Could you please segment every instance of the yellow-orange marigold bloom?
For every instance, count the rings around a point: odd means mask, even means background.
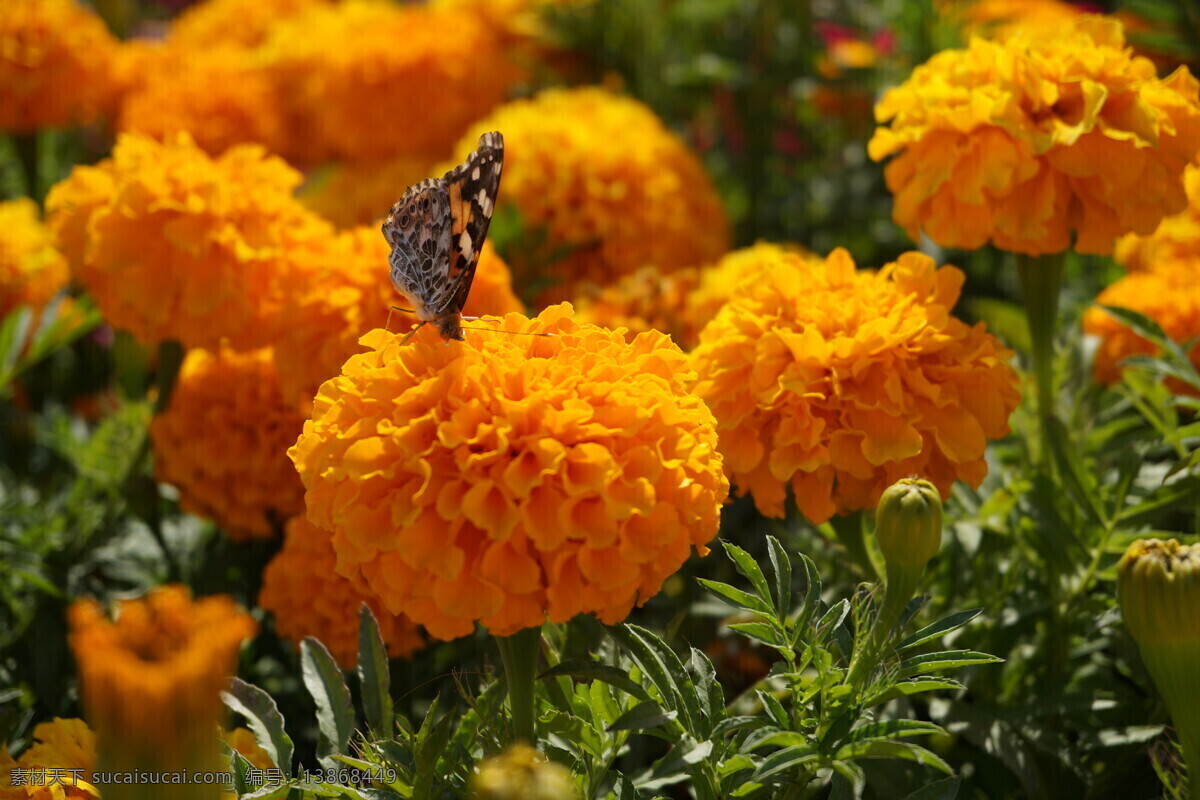
[[[730,227],[715,188],[695,154],[644,104],[596,87],[575,89],[547,89],[531,99],[511,102],[472,126],[458,144],[456,155],[464,158],[485,131],[500,130],[505,136],[505,163],[499,203],[515,205],[527,230],[545,232],[547,252],[570,246],[574,250],[552,266],[552,276],[562,284],[540,298],[545,301],[572,297],[581,281],[605,286],[621,275],[651,264],[666,272],[715,260],[728,249]],[[521,264],[511,264],[521,280],[547,276],[526,275]]]
[[[411,315],[393,311],[391,307],[412,308],[411,301],[394,291],[387,275],[390,248],[377,223],[348,230],[313,248],[296,255],[300,273],[281,323],[274,351],[284,395],[306,414],[320,384],[338,375],[345,360],[361,350],[358,339],[368,330],[389,325],[393,331],[405,332],[415,323]],[[485,241],[464,313],[472,316],[499,315],[524,308],[513,292],[511,274],[489,243]]]
[[[1184,182],[1188,205],[1182,212],[1165,218],[1154,232],[1146,236],[1128,235],[1118,240],[1114,252],[1114,258],[1132,272],[1156,269],[1158,264],[1174,264],[1187,261],[1200,265],[1200,165],[1193,163],[1186,168]]]
[[[215,730],[223,714],[219,695],[235,670],[237,652],[243,640],[256,634],[257,624],[227,596],[212,596],[193,601],[186,587],[175,585],[157,588],[141,599],[121,601],[113,620],[91,599],[76,600],[68,610],[70,644],[77,662],[84,710],[98,737],[101,769],[128,770],[215,769],[217,758]],[[179,798],[194,797],[180,789]]]
[[[1019,33],[1027,35],[1048,35],[1061,34],[1062,29],[1069,26],[1086,12],[1079,7],[1060,0],[939,0],[935,4],[942,15],[960,28],[962,40],[966,42],[976,35],[1001,42]]]
[[[434,172],[434,161],[423,157],[401,157],[379,162],[354,161],[321,168],[311,173],[300,191],[299,198],[306,206],[339,228],[373,225],[378,234],[381,211],[390,208],[402,195],[405,187],[417,183]]]
[[[915,240],[922,231],[943,247],[979,248],[989,241],[1001,248],[1033,256],[1073,248],[1082,253],[1109,254],[1117,237],[1129,233],[1150,234],[1164,216],[1180,212],[1186,205],[1181,173],[1200,148],[1200,85],[1184,67],[1160,81],[1150,60],[1131,55],[1118,21],[1085,15],[1052,38],[1018,33],[1000,44],[975,38],[967,49],[943,51],[915,70],[906,84],[888,91],[876,107],[876,120],[892,126],[878,128],[867,149],[875,161],[894,155],[884,172],[895,199],[893,217]]]
[[[166,144],[135,133],[119,136],[112,157],[93,167],[76,167],[69,177],[52,188],[47,199],[48,221],[69,260],[75,278],[88,289],[109,322],[147,343],[175,339],[190,347],[218,347],[224,338],[241,351],[270,344],[275,335],[274,321],[292,288],[291,252],[310,241],[332,237],[332,228],[302,206],[291,194],[302,177],[279,159],[252,145],[237,146],[216,159],[207,155],[184,133]]]
[[[361,577],[347,578],[334,571],[337,559],[330,532],[317,527],[301,516],[287,522],[285,545],[264,570],[259,606],[275,615],[275,627],[279,634],[297,642],[310,635],[319,639],[345,669],[352,669],[357,663],[360,606],[365,602],[375,615],[389,656],[394,658],[407,656],[422,646],[423,640],[416,625],[402,614],[391,614],[371,591],[364,586]]]
[[[793,252],[773,257],[754,280],[734,289],[728,302],[702,333],[691,360],[700,377],[695,392],[709,403],[717,419],[724,462],[740,494],[751,493],[760,513],[782,517],[788,486],[804,516],[818,524],[837,514],[875,506],[885,488],[901,478],[919,475],[936,485],[944,498],[957,478],[977,487],[987,471],[984,455],[987,440],[1008,433],[1008,417],[1019,401],[1016,373],[1006,363],[1011,354],[981,324],[971,328],[949,314],[961,291],[963,272],[949,266],[937,269],[929,257],[911,251],[877,272],[857,271],[849,253],[838,248],[823,263]]]
[[[182,364],[167,410],[153,419],[150,429],[158,480],[177,486],[183,510],[215,521],[234,541],[272,537],[284,520],[304,510],[303,488],[285,452],[302,430],[304,419],[293,404],[284,400],[270,348],[240,354],[225,347],[215,351],[192,349]]]
[[[115,90],[112,66],[118,44],[102,20],[90,8],[73,0],[5,0],[0,19],[0,130],[26,134],[42,127],[63,127],[92,121],[109,112]]]
[[[101,797],[99,791],[90,782],[97,759],[96,738],[94,733],[83,720],[56,718],[51,721],[38,724],[33,731],[33,742],[15,762],[4,748],[0,747],[0,800],[84,800]],[[38,781],[30,780],[21,785],[13,785],[12,769],[46,769],[45,778]],[[59,778],[59,782],[48,780],[51,776]]]
[[[314,156],[350,160],[381,160],[399,156],[443,158],[468,125],[504,100],[509,90],[521,78],[521,71],[507,59],[500,37],[475,14],[457,9],[398,4],[373,0],[346,0],[335,5],[317,5],[274,26],[263,53],[313,141]]]
[[[254,766],[262,770],[270,769],[276,766],[267,752],[259,745],[253,732],[244,727],[237,727],[227,731],[221,728],[221,738],[231,749],[236,751]]]
[[[251,49],[265,43],[275,26],[314,7],[330,5],[330,0],[204,0],[188,7],[172,21],[169,37],[170,44],[174,47],[184,48],[198,52],[215,48],[230,48]]]
[[[1157,322],[1167,336],[1175,341],[1183,342],[1200,335],[1200,287],[1195,279],[1200,269],[1200,261],[1194,260],[1161,263],[1153,270],[1132,273],[1111,284],[1095,299],[1098,304],[1126,308],[1142,313]],[[1120,362],[1129,356],[1143,354],[1157,355],[1157,348],[1100,308],[1094,307],[1085,312],[1084,331],[1102,338],[1095,355],[1094,376],[1098,382],[1107,385],[1117,382],[1121,375]],[[1191,362],[1200,369],[1200,345],[1188,352]],[[1169,378],[1166,384],[1177,392],[1184,391],[1184,384]]]
[[[403,347],[400,336],[376,329],[361,340],[370,351],[350,358],[340,376],[323,384],[303,434],[289,452],[306,484],[309,520],[332,531],[339,573],[360,574],[392,613],[404,613],[442,640],[465,635],[478,620],[499,635],[589,612],[612,624],[657,592],[696,547],[702,554],[717,531],[720,505],[728,494],[711,413],[687,388],[693,378],[682,352],[662,334],[650,332],[627,343],[621,334],[573,321],[569,304],[549,307],[532,320],[513,312],[500,321],[475,323],[502,331],[553,332],[553,338],[466,329],[466,342],[447,345],[428,326]]]
[[[37,204],[27,197],[0,203],[0,319],[24,304],[40,310],[57,293],[66,286],[69,276],[66,259],[55,247],[52,233],[41,221]]]

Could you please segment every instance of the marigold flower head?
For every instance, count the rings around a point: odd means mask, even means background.
[[[761,514],[781,518],[789,485],[802,514],[817,524],[836,514],[875,506],[885,488],[903,477],[918,476],[933,482],[944,498],[957,478],[977,487],[986,472],[985,441],[1008,433],[1008,417],[1019,401],[1016,373],[1005,363],[1012,354],[980,325],[971,328],[949,314],[961,291],[963,274],[952,266],[937,269],[931,259],[917,252],[907,253],[877,272],[857,271],[849,254],[838,248],[822,263],[791,252],[774,257],[753,281],[732,290],[729,301],[703,331],[691,360],[700,377],[694,391],[710,404],[716,417],[725,464],[741,495],[751,493]]]
[[[1186,208],[1179,213],[1165,218],[1151,234],[1144,236],[1130,234],[1118,240],[1113,254],[1116,261],[1132,272],[1156,269],[1158,265],[1189,261],[1200,264],[1200,165],[1192,163],[1185,169],[1184,184],[1188,203]]]
[[[172,46],[199,52],[216,48],[252,49],[265,43],[276,24],[316,7],[330,6],[330,0],[202,0],[183,10],[172,22],[169,37]]]
[[[1110,285],[1096,299],[1096,304],[1126,308],[1143,314],[1156,321],[1170,339],[1183,342],[1200,335],[1200,287],[1196,279],[1199,260],[1164,262],[1151,271],[1131,273]],[[1130,356],[1142,354],[1157,355],[1157,348],[1101,308],[1094,307],[1085,312],[1084,331],[1102,338],[1094,360],[1094,378],[1101,384],[1110,385],[1120,380],[1122,369],[1119,362]],[[1186,385],[1169,377],[1166,384],[1175,392],[1188,391]],[[1190,360],[1200,369],[1200,346],[1194,346],[1189,353]]]
[[[275,320],[292,286],[289,264],[293,250],[333,235],[331,227],[300,205],[291,194],[302,178],[280,159],[267,155],[259,146],[237,146],[216,159],[206,155],[185,133],[165,144],[136,133],[119,136],[112,157],[93,167],[77,167],[67,179],[53,187],[47,198],[48,220],[69,260],[75,278],[89,290],[108,321],[148,343],[175,339],[190,347],[217,347],[226,338],[238,350],[249,350],[272,343]]]
[[[574,800],[579,796],[572,781],[570,771],[561,765],[549,761],[545,756],[525,743],[518,742],[499,754],[483,760],[471,782],[471,800]]]
[[[1151,62],[1126,49],[1121,24],[1108,18],[1084,16],[1051,38],[1019,33],[1001,43],[973,39],[967,49],[943,51],[915,70],[906,84],[888,91],[876,107],[876,120],[892,126],[878,129],[867,147],[873,160],[895,156],[885,169],[886,182],[895,196],[893,217],[915,240],[922,231],[943,247],[978,248],[990,241],[1000,248],[1031,255],[1060,252],[1072,246],[1081,253],[1109,254],[1116,239],[1126,233],[1150,234],[1164,216],[1180,212],[1186,205],[1181,173],[1200,148],[1200,85],[1184,67],[1160,81]]]
[[[33,742],[15,762],[4,748],[0,747],[0,800],[90,800],[101,797],[99,791],[90,783],[91,774],[96,767],[97,753],[95,734],[83,720],[56,718],[51,721],[38,724],[33,731]],[[40,781],[28,781],[23,785],[13,786],[12,770],[18,768],[27,770],[46,769],[46,774],[63,778],[62,782]]]
[[[154,448],[157,479],[178,487],[182,509],[213,520],[235,541],[274,536],[281,522],[304,510],[302,485],[285,453],[303,427],[304,419],[293,404],[284,400],[270,348],[240,354],[224,346],[216,351],[193,349],[185,356],[168,407],[151,422],[150,433]]]
[[[729,227],[721,201],[697,156],[642,103],[599,88],[548,89],[530,99],[511,102],[472,126],[459,142],[455,154],[464,158],[484,131],[502,130],[506,149],[500,203],[515,206],[527,231],[545,231],[547,252],[567,248],[570,252],[551,268],[563,284],[545,293],[543,301],[574,297],[576,285],[586,282],[602,285],[648,264],[667,272],[717,259],[728,249]],[[512,264],[519,277],[533,279],[518,264]]]
[[[942,15],[960,28],[961,38],[965,42],[976,36],[997,41],[1004,41],[1016,35],[1048,35],[1061,34],[1062,29],[1071,25],[1086,12],[1078,6],[1059,0],[939,0],[935,4]]]
[[[349,0],[333,5],[318,5],[275,25],[263,51],[314,144],[314,156],[359,160],[380,160],[400,156],[442,158],[470,123],[504,100],[510,88],[521,78],[521,71],[506,58],[500,38],[475,14],[463,10],[363,0]]]
[[[5,0],[3,12],[0,16],[0,130],[26,134],[42,127],[61,127],[90,122],[109,112],[115,93],[112,66],[118,44],[102,20],[90,8],[73,0]]]
[[[498,322],[477,322],[500,332],[465,329],[466,342],[446,344],[428,327],[399,347],[401,336],[376,329],[361,340],[370,351],[351,357],[340,376],[323,384],[303,433],[289,453],[305,482],[309,521],[332,531],[339,574],[361,574],[391,613],[404,613],[442,640],[470,633],[477,619],[498,635],[590,612],[611,625],[654,594],[696,547],[702,554],[717,530],[719,509],[727,494],[711,413],[687,388],[693,377],[680,350],[662,334],[650,332],[627,343],[621,334],[574,322],[566,304],[547,308],[532,320],[514,312]],[[553,338],[501,332],[552,332]]]
[[[402,614],[390,614],[375,595],[364,586],[361,577],[348,578],[334,572],[337,559],[330,534],[301,516],[288,521],[284,546],[264,570],[259,606],[275,615],[275,628],[281,635],[298,642],[311,635],[323,643],[346,670],[357,664],[360,608],[365,601],[376,617],[390,658],[406,657],[422,646],[423,640],[416,625]]]
[[[69,640],[78,666],[83,705],[100,743],[100,761],[103,769],[123,770],[214,769],[217,755],[215,729],[223,713],[219,695],[236,668],[236,655],[243,640],[255,634],[258,626],[225,595],[192,600],[186,587],[176,585],[157,588],[141,599],[120,601],[115,618],[110,620],[98,603],[89,599],[76,600],[68,610]],[[180,789],[179,799],[194,797]]]
[[[244,727],[237,727],[227,731],[221,728],[221,738],[231,749],[236,751],[255,767],[265,770],[276,767],[269,754],[259,744],[253,732]]]
[[[52,233],[41,221],[37,204],[28,198],[20,198],[0,203],[0,319],[24,304],[40,310],[68,283],[69,276],[66,258],[55,248]]]
[[[601,286],[589,283],[580,287],[576,300],[576,318],[580,321],[612,329],[625,328],[628,336],[651,330],[658,330],[668,335],[684,349],[694,345],[699,329],[686,315],[688,297],[700,284],[700,268],[686,266],[665,273],[655,266],[647,266],[621,276],[615,283]]]
[[[307,250],[297,252],[295,262],[301,273],[281,323],[274,351],[284,396],[307,414],[320,383],[337,376],[345,360],[362,349],[357,342],[364,332],[390,324],[392,330],[406,332],[414,319],[409,315],[393,311],[393,307],[412,308],[409,300],[395,292],[387,278],[389,247],[377,223],[345,231]],[[485,242],[464,313],[475,316],[502,314],[524,309],[512,290],[511,272],[489,243]]]

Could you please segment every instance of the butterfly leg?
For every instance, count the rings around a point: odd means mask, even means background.
[[[408,342],[427,322],[422,321],[417,324],[401,341],[399,346],[402,346]]]

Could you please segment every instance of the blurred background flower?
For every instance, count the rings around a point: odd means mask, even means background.
[[[41,222],[38,204],[26,197],[0,203],[0,319],[20,306],[27,305],[39,310],[67,285],[69,274],[65,257],[56,249],[51,231]]]
[[[1113,258],[1131,272],[1153,270],[1160,264],[1169,264],[1184,261],[1200,263],[1200,166],[1193,162],[1186,169],[1184,175],[1184,185],[1188,202],[1186,208],[1179,213],[1164,218],[1153,232],[1144,236],[1130,234],[1117,240]]]

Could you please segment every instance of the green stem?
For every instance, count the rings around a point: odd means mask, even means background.
[[[536,747],[535,724],[535,705],[534,690],[541,640],[541,626],[524,629],[508,637],[494,637],[503,663],[513,723],[515,740],[522,740]]]
[[[879,661],[885,645],[912,595],[911,587],[905,587],[907,591],[896,588],[898,582],[890,579],[884,586],[884,597],[865,646],[854,655],[847,677],[847,683],[854,688],[853,697],[860,696],[868,677]]]
[[[836,515],[829,520],[829,524],[839,541],[843,546],[852,562],[857,566],[868,580],[877,580],[881,577],[870,555],[865,539],[862,514],[857,511],[844,516]]]
[[[1016,255],[1018,277],[1030,335],[1032,365],[1036,383],[1037,406],[1041,432],[1040,464],[1049,464],[1049,425],[1055,414],[1055,395],[1053,375],[1054,355],[1054,343],[1057,324],[1059,297],[1065,271],[1065,253],[1058,253],[1034,257],[1021,254]]]
[[[20,165],[27,195],[40,203],[42,199],[40,188],[39,169],[40,150],[39,145],[39,132],[23,134],[16,134],[12,137],[18,161]]]

